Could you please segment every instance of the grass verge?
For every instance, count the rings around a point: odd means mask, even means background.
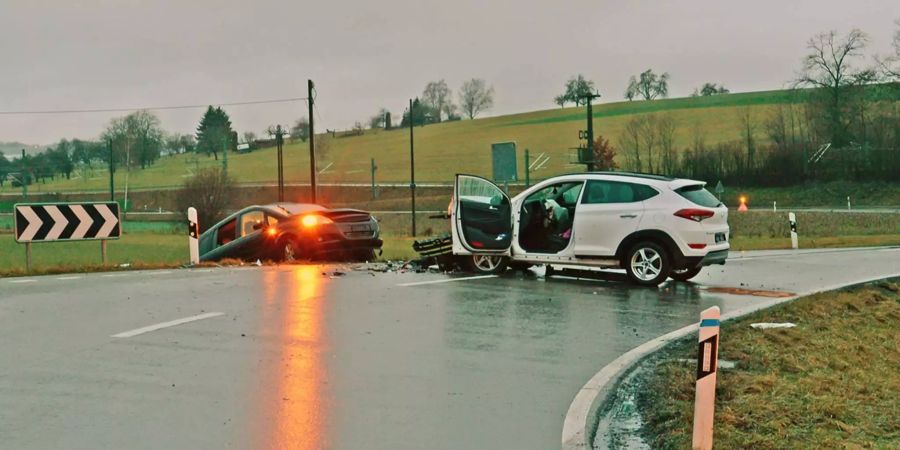
[[[814,295],[722,325],[719,358],[737,362],[736,368],[719,372],[716,405],[714,438],[716,448],[793,449],[848,448],[895,448],[900,438],[900,342],[896,337],[900,323],[900,278],[864,286]],[[696,359],[696,342],[693,336],[652,357],[639,382],[637,403],[645,423],[645,438],[652,449],[690,449],[696,365],[675,362],[680,358]],[[794,322],[797,327],[786,329],[758,330],[748,327],[756,322]]]

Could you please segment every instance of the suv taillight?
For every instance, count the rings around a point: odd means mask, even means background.
[[[700,222],[708,218],[712,217],[716,213],[710,210],[695,208],[689,208],[685,209],[682,209],[676,212],[674,215],[680,217],[697,222]]]

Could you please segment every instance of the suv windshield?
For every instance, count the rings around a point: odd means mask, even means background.
[[[704,188],[704,185],[690,185],[674,190],[681,196],[695,204],[706,207],[713,208],[720,206],[721,202],[714,195]]]

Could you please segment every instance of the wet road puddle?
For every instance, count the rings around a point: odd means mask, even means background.
[[[797,295],[791,292],[782,291],[760,290],[731,287],[711,287],[704,289],[708,292],[713,293],[754,296],[772,298],[783,298],[792,297]]]

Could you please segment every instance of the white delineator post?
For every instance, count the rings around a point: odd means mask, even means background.
[[[791,212],[789,214],[789,222],[790,228],[792,249],[798,249],[798,242],[797,225],[795,213]]]
[[[197,210],[193,207],[188,207],[189,235],[190,264],[194,265],[199,264],[199,226],[197,216]]]
[[[720,321],[720,309],[716,305],[701,312],[701,319],[699,327],[699,347],[693,432],[693,442],[692,449],[697,450],[711,450],[713,445],[713,424],[718,352]]]

